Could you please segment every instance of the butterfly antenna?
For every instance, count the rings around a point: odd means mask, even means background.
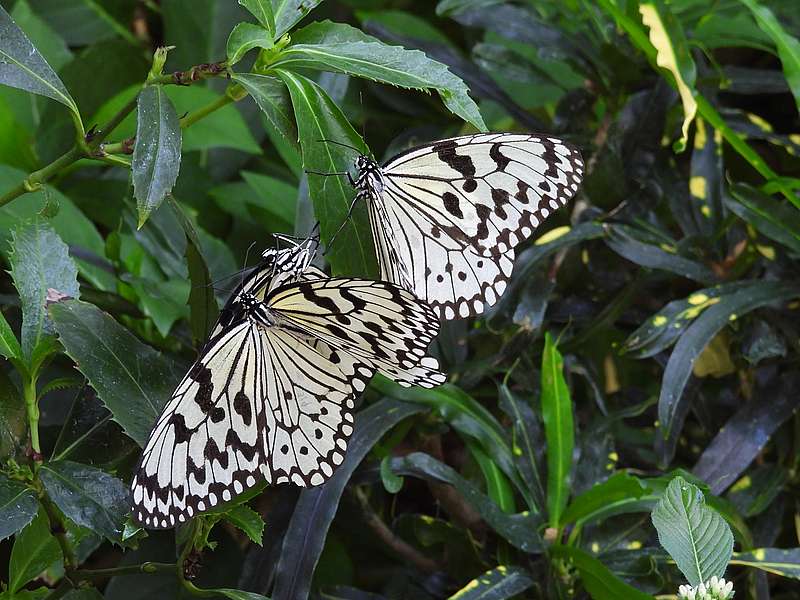
[[[323,255],[326,255],[332,246],[334,241],[350,219],[353,211],[356,204],[361,197],[357,194],[351,203],[346,215],[340,226],[331,238],[326,247],[326,249]]]
[[[248,247],[246,251],[244,263],[244,266],[240,273],[244,273],[245,270],[247,270],[247,266],[249,255],[250,250],[252,249],[256,242],[254,240]],[[243,285],[244,281],[244,275],[240,281],[240,285]]]
[[[320,142],[330,143],[351,149],[357,153],[362,154],[362,152],[357,148],[351,145],[334,140],[325,139],[325,138],[316,140]]]

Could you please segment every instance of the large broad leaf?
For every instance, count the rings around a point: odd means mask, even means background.
[[[547,443],[547,463],[548,467],[547,488],[547,504],[549,520],[552,527],[558,527],[562,513],[566,507],[569,495],[572,464],[572,455],[574,447],[574,430],[572,401],[563,373],[563,359],[549,333],[545,337],[545,344],[542,361],[541,384],[541,405]]]
[[[171,365],[155,350],[143,344],[109,315],[90,304],[78,301],[69,300],[50,305],[50,312],[61,342],[66,352],[76,363],[118,423],[122,426],[126,433],[141,446],[145,445],[151,429],[163,406],[170,396],[176,381]]]
[[[358,153],[369,154],[369,150],[339,108],[319,85],[304,76],[284,70],[278,70],[279,75],[289,89],[295,115],[303,157],[303,165],[306,170],[318,173],[338,173],[348,170],[352,165],[356,155],[351,151],[337,144],[326,143],[322,140],[331,140],[353,146]],[[342,229],[327,256],[334,274],[346,274],[350,276],[375,276],[377,268],[365,205],[356,206],[351,216],[351,221]],[[329,241],[345,220],[349,208],[355,196],[355,191],[343,177],[308,174],[309,191],[314,204],[316,216],[320,223],[322,240]]]
[[[452,112],[482,131],[487,130],[477,106],[469,96],[467,87],[461,79],[451,73],[446,66],[429,58],[422,52],[388,45],[348,25],[326,21],[314,23],[302,29],[292,36],[293,44],[283,51],[273,66],[287,69],[310,68],[344,73],[405,88],[437,91],[445,104]]]
[[[29,524],[37,514],[38,508],[38,501],[34,492],[24,484],[10,479],[4,475],[0,473],[0,541],[14,534]]]
[[[181,132],[179,120],[175,109],[161,86],[147,86],[140,92],[137,104],[137,119],[136,142],[131,166],[134,191],[137,202],[139,228],[143,225],[152,211],[159,206],[167,194],[171,192],[179,172],[181,156]]]
[[[13,21],[6,11],[0,6],[0,83],[51,98],[65,105],[78,117],[79,112],[75,103],[63,83],[26,36]]]
[[[48,223],[38,218],[32,222],[22,227],[14,232],[12,241],[13,253],[9,258],[11,273],[20,296],[23,312],[23,320],[21,336],[23,353],[29,358],[42,339],[53,334],[52,326],[47,314],[46,304],[49,288],[76,299],[80,295],[77,280],[77,268],[69,255],[68,248]]]
[[[323,1],[321,0],[273,0],[273,4],[275,25],[275,37],[278,38],[290,30],[318,5]]]
[[[312,576],[326,539],[328,530],[337,510],[342,493],[353,472],[372,448],[385,433],[404,419],[420,411],[422,407],[385,400],[374,404],[357,415],[354,433],[349,443],[344,463],[340,465],[328,482],[320,486],[303,490],[297,504],[283,542],[283,547],[278,565],[273,600],[298,600],[306,598],[310,588]]]
[[[581,581],[589,594],[594,600],[654,600],[652,596],[640,591],[621,580],[613,573],[598,559],[578,548],[569,546],[553,546],[550,551],[552,556],[568,560],[579,572]]]
[[[664,373],[658,408],[661,432],[665,438],[671,435],[681,408],[681,399],[696,359],[717,333],[729,322],[752,310],[765,305],[787,301],[800,295],[800,284],[785,282],[760,281],[722,298],[698,317],[680,338],[671,354]]]
[[[701,490],[680,477],[675,477],[668,486],[661,500],[652,512],[652,519],[662,546],[667,550],[691,585],[696,586],[714,576],[722,577],[732,553],[733,547],[733,536],[727,523],[717,512],[705,504],[705,499]]]
[[[89,529],[113,542],[121,543],[125,517],[129,508],[128,488],[122,481],[96,468],[69,461],[56,461],[42,466],[39,471],[40,478],[50,498],[68,518],[77,524]]]
[[[265,117],[278,133],[287,141],[299,150],[297,130],[292,113],[292,104],[285,84],[278,78],[265,75],[253,74],[236,74],[231,78],[244,87],[262,111]]]
[[[740,0],[753,14],[759,26],[773,41],[782,64],[785,77],[794,96],[799,111],[800,109],[800,41],[783,28],[780,22],[769,8],[754,0]]]
[[[17,591],[63,557],[57,541],[51,534],[49,521],[44,511],[40,511],[37,515],[16,537],[10,558],[8,587],[12,594]]]
[[[450,600],[504,600],[520,593],[533,586],[534,580],[528,572],[518,567],[501,565],[484,573],[471,581],[450,597]]]

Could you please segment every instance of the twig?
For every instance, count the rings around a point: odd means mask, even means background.
[[[118,576],[142,574],[169,573],[174,573],[176,567],[176,563],[166,563],[146,562],[141,564],[110,568],[91,570],[77,570],[73,572],[72,577],[75,580],[92,580],[103,579]]]
[[[45,492],[40,495],[40,502],[48,517],[51,531],[60,546],[64,561],[64,568],[68,579],[71,578],[72,574],[78,565],[78,561],[71,544],[66,535],[66,529],[57,508],[49,498]]]

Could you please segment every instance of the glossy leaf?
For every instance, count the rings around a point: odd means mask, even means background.
[[[247,505],[241,504],[230,509],[223,513],[223,518],[245,533],[250,540],[255,544],[262,545],[262,537],[265,524],[261,516]]]
[[[482,131],[487,130],[477,106],[469,96],[467,86],[443,65],[430,59],[421,52],[385,44],[348,25],[326,21],[311,24],[292,35],[293,44],[283,51],[273,66],[285,69],[310,68],[344,73],[405,88],[437,91],[445,104],[452,112]]]
[[[137,103],[137,118],[136,141],[131,165],[134,191],[137,200],[138,218],[138,226],[142,227],[152,211],[156,209],[171,191],[177,179],[181,160],[181,132],[178,117],[174,107],[161,86],[147,86],[140,92]]]
[[[729,564],[750,567],[772,574],[795,579],[800,579],[800,548],[783,549],[777,548],[759,548],[746,552],[734,553]]]
[[[7,538],[27,526],[35,517],[39,508],[37,497],[33,490],[20,482],[12,480],[0,473],[0,540]]]
[[[292,113],[292,104],[285,84],[278,78],[266,75],[252,74],[235,74],[232,79],[242,85],[257,104],[268,121],[283,138],[299,151],[297,129]]]
[[[321,140],[332,140],[354,146],[360,153],[369,154],[369,150],[339,108],[319,85],[304,76],[286,70],[276,70],[289,90],[295,115],[303,157],[304,170],[322,173],[336,173],[349,170],[356,155],[337,144],[328,144]],[[327,257],[331,264],[334,274],[346,274],[350,276],[371,276],[378,272],[366,212],[364,204],[355,206],[350,222],[342,230]],[[310,174],[308,179],[309,191],[314,204],[315,214],[320,223],[322,240],[327,242],[341,226],[356,193],[343,177],[335,176],[325,176]]]
[[[61,551],[57,541],[51,534],[49,522],[44,512],[40,511],[34,519],[16,536],[10,558],[8,588],[12,594],[18,591],[26,584],[34,579],[50,566],[62,559]]]
[[[321,0],[273,0],[274,15],[275,21],[275,37],[276,39],[290,30],[318,5],[323,1]]]
[[[6,85],[51,98],[65,105],[79,118],[78,108],[63,83],[26,36],[19,28],[4,9],[0,6],[0,84]]]
[[[229,65],[233,65],[240,61],[246,53],[255,48],[269,49],[273,47],[272,39],[268,31],[261,27],[250,23],[238,23],[231,32],[228,39],[226,47],[226,51]]]
[[[554,546],[550,551],[551,555],[555,557],[565,559],[578,570],[582,584],[593,600],[617,600],[623,598],[627,600],[653,600],[653,596],[640,591],[621,580],[613,573],[599,560],[579,548],[567,546]]]
[[[53,333],[52,324],[48,316],[46,307],[49,290],[55,290],[59,293],[75,298],[79,297],[79,289],[77,279],[77,269],[69,254],[68,248],[48,223],[40,219],[36,219],[31,223],[27,224],[13,232],[13,252],[9,257],[12,278],[19,293],[23,312],[21,338],[23,355],[30,360],[35,349],[42,341]]]
[[[50,306],[50,312],[61,342],[67,353],[86,377],[114,418],[131,438],[143,447],[154,423],[178,379],[172,370],[172,366],[160,353],[143,344],[109,315],[90,304],[72,300],[59,302]]]
[[[239,4],[246,8],[250,13],[254,15],[260,24],[269,31],[271,36],[275,36],[275,17],[271,0],[238,0]]]
[[[529,573],[521,568],[512,566],[508,567],[501,565],[484,573],[471,581],[450,597],[450,600],[505,600],[523,592],[534,585],[534,581]]]
[[[741,218],[751,224],[754,228],[767,237],[785,246],[795,253],[800,255],[800,216],[796,208],[787,206],[751,187],[744,184],[733,184],[730,189],[732,197],[727,200],[726,204],[729,209]]]
[[[647,490],[646,486],[637,478],[621,471],[613,475],[605,481],[597,484],[587,491],[573,499],[562,515],[561,520],[562,525],[579,523],[591,521],[596,514],[602,511],[607,514],[612,509],[616,503],[626,503],[643,496]]]
[[[7,321],[4,315],[0,311],[0,354],[6,358],[11,359],[16,359],[21,360],[23,356],[21,346],[14,333]]]
[[[722,577],[732,554],[733,546],[733,537],[730,528],[721,516],[714,510],[706,505],[704,497],[700,489],[679,477],[675,477],[668,486],[661,500],[652,512],[652,519],[662,546],[667,550],[691,585],[696,586],[714,576]]]
[[[547,463],[548,467],[547,488],[547,503],[548,515],[551,527],[558,527],[563,512],[568,502],[572,464],[572,455],[574,447],[574,429],[572,400],[563,374],[563,359],[550,334],[546,333],[542,362],[541,383],[541,398],[542,414],[547,444]]]

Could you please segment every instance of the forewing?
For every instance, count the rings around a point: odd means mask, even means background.
[[[369,365],[404,386],[416,385],[432,387],[443,382],[446,378],[438,369],[438,362],[425,354],[430,343],[438,332],[437,316],[428,304],[420,301],[410,292],[390,282],[343,278],[333,278],[300,283],[277,290],[267,299],[269,307],[278,317],[278,326],[298,331],[323,342],[335,351],[348,354],[357,360]]]
[[[204,353],[181,381],[152,431],[132,483],[133,518],[143,525],[155,528],[171,527],[240,493],[256,484],[263,455],[260,434],[266,424],[263,400],[267,386],[267,374],[264,367],[264,347],[256,326],[243,322],[209,341]]]

